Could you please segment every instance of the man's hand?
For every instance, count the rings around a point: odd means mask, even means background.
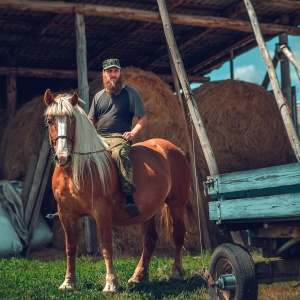
[[[126,141],[130,141],[134,139],[135,135],[134,133],[130,132],[125,132],[122,136]]]

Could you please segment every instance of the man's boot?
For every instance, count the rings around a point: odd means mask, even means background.
[[[133,198],[133,195],[126,195],[126,201],[125,212],[132,218],[136,217],[139,213],[138,207],[137,207]]]
[[[46,217],[47,219],[52,220],[59,220],[58,212],[57,212],[53,214],[47,214]]]

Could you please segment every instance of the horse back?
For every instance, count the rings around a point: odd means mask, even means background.
[[[190,165],[182,150],[177,147],[169,141],[160,138],[156,138],[141,142],[133,145],[129,155],[133,164],[134,174],[134,180],[139,188],[140,181],[142,186],[148,186],[149,189],[153,188],[157,190],[157,186],[163,189],[167,187],[166,194],[167,197],[170,193],[188,194],[190,190],[191,178],[191,170]]]

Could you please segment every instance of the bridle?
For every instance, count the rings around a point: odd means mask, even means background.
[[[56,155],[55,149],[54,148],[57,140],[61,138],[61,139],[65,139],[69,140],[72,144],[71,152],[69,153],[80,155],[86,155],[103,152],[112,150],[114,148],[122,144],[126,143],[126,141],[120,143],[108,148],[89,152],[77,152],[73,150],[74,148],[74,140],[76,123],[76,119],[74,117],[74,119],[71,123],[71,125],[74,124],[74,132],[72,137],[66,136],[68,135],[57,136],[56,138],[52,138],[49,131],[49,133],[50,147],[53,154],[54,155]],[[46,122],[45,125],[48,127],[51,125]]]
[[[51,137],[50,131],[49,133],[50,147],[53,154],[54,156],[56,152],[54,148],[57,140],[60,139],[66,139],[70,141],[72,145],[71,149],[71,153],[73,153],[74,146],[74,142],[76,122],[76,118],[75,117],[71,123],[72,126],[74,123],[74,132],[72,137],[70,137],[66,135],[57,136],[56,138]],[[51,125],[47,123],[46,122],[46,126],[48,127]]]

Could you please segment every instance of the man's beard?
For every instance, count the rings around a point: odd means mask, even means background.
[[[112,94],[119,95],[121,92],[123,84],[122,75],[120,75],[120,77],[115,81],[110,80],[110,79],[103,76],[103,83],[106,90],[109,94]]]

